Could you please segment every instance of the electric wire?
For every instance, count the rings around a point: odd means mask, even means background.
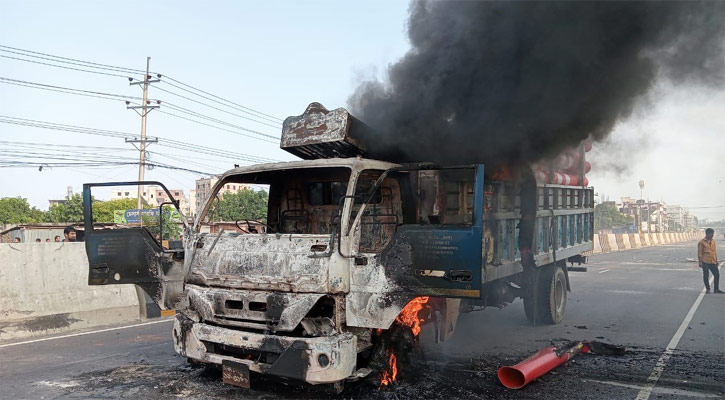
[[[155,110],[158,112],[189,121],[198,124],[220,130],[229,132],[238,135],[273,144],[277,144],[277,142],[258,137],[227,129],[217,126],[209,124],[196,120],[162,110]]]
[[[4,160],[0,162],[0,168],[27,167],[39,167],[43,166],[54,167],[77,167],[81,166],[86,167],[107,167],[110,165],[114,165],[118,166],[123,165],[137,165],[139,162],[121,162],[123,161],[106,162],[42,162],[15,160]],[[214,175],[214,173],[175,166],[166,164],[162,164],[154,162],[147,162],[145,165],[154,167],[181,171],[204,175]]]
[[[131,77],[128,75],[124,75],[98,71],[94,71],[83,69],[53,64],[37,61],[24,59],[16,57],[8,56],[0,54],[0,57],[3,58],[21,61],[37,64],[59,68],[65,69],[96,74],[109,76],[127,78]]]
[[[67,63],[72,64],[72,62],[81,63],[76,65],[81,65],[93,68],[112,70],[127,72],[133,72],[143,74],[147,71],[136,69],[116,66],[92,62],[71,58],[23,49],[13,47],[4,45],[0,45],[0,49],[10,49],[10,50],[0,50],[6,52],[11,52],[12,49],[17,52],[30,53],[25,56],[40,58],[29,54],[51,57],[55,59],[63,60]]]
[[[189,97],[185,96],[179,94],[162,88],[155,85],[153,85],[154,88],[163,92],[168,93],[173,95],[187,100],[213,109],[228,114],[247,120],[261,124],[267,126],[274,128],[281,128],[281,126],[278,122],[274,125],[265,122],[231,112],[193,99]]]
[[[143,100],[140,97],[130,96],[101,92],[97,92],[43,84],[0,77],[0,83],[20,86],[82,96],[99,98],[107,100],[125,101],[129,99],[138,100]],[[276,144],[277,137],[214,118],[205,115],[170,103],[162,103],[173,110],[187,113],[199,118],[222,125],[228,126],[233,128],[251,133],[258,136],[275,139],[275,141],[266,140],[226,129],[172,113],[161,110],[156,110],[159,112],[192,122],[247,137],[252,138],[266,142]],[[149,102],[156,102],[159,100],[148,99]]]
[[[126,132],[84,127],[72,125],[29,119],[0,115],[0,123],[12,124],[29,127],[78,133],[92,135],[124,139],[128,137],[132,137],[137,135]],[[279,160],[230,151],[171,139],[162,138],[158,138],[158,145],[170,148],[226,158],[233,160],[244,160],[256,163],[279,162]]]
[[[173,110],[182,112],[187,113],[199,118],[222,125],[230,127],[244,131],[252,133],[259,136],[276,140],[272,143],[277,143],[278,137],[244,127],[211,117],[176,105],[171,103],[162,103]]]
[[[138,69],[117,66],[87,61],[19,48],[4,45],[0,45],[0,51],[17,55],[49,61],[84,67],[124,73],[127,74],[138,74],[145,75],[146,71]],[[271,115],[245,106],[185,83],[172,77],[155,72],[149,71],[149,74],[165,77],[164,83],[200,97],[246,113],[275,123],[281,123],[283,119]],[[177,83],[175,84],[165,81],[167,80]]]
[[[108,99],[109,100],[123,101],[131,99],[132,100],[144,100],[140,97],[132,96],[109,93],[70,88],[59,86],[45,84],[14,79],[2,77],[0,77],[0,83],[3,83],[11,85],[21,86],[45,90],[78,95]],[[147,99],[150,101],[157,101],[155,100]]]
[[[249,112],[257,113],[257,114],[282,122],[283,119],[270,115],[239,104],[221,97],[197,88],[188,84],[184,83],[169,76],[164,75],[166,79],[177,83],[178,84],[202,93],[222,101],[240,108]],[[173,86],[182,89],[177,85],[172,85]],[[166,81],[166,83],[171,85],[170,83]],[[201,95],[197,95],[201,97]]]

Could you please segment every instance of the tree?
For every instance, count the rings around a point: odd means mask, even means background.
[[[93,218],[95,222],[104,223],[110,223],[114,222],[114,210],[122,210],[135,209],[137,205],[137,201],[134,199],[116,199],[118,200],[104,201],[94,201],[92,210],[93,212]]]
[[[268,193],[263,190],[256,191],[248,188],[237,193],[227,193],[219,200],[215,202],[211,217],[213,221],[223,221],[254,220],[266,223],[267,213]]]
[[[65,219],[66,209],[64,204],[55,204],[50,206],[49,210],[43,214],[43,222],[47,222],[56,223],[66,222]]]
[[[178,224],[170,219],[171,211],[171,207],[164,207],[164,214],[161,238],[165,240],[178,239],[181,237],[182,231]],[[142,222],[144,227],[146,227],[153,236],[159,235],[159,219],[150,216],[142,215]]]
[[[617,227],[621,227],[633,222],[633,217],[631,216],[620,213],[614,202],[604,202],[595,206],[594,215],[594,230],[597,231],[601,229],[611,229]]]
[[[43,221],[43,211],[29,205],[27,199],[19,197],[7,197],[3,198],[0,198],[0,223],[5,224],[12,224],[35,223]]]
[[[51,206],[48,212],[46,212],[43,218],[43,222],[64,223],[78,223],[83,222],[83,198],[81,194],[75,194],[63,204],[56,204]]]

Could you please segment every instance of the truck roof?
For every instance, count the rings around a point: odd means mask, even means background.
[[[287,170],[307,168],[346,167],[353,169],[376,169],[385,170],[391,168],[400,166],[400,164],[377,160],[355,157],[353,158],[332,158],[324,159],[302,160],[283,162],[260,164],[235,168],[226,172],[219,177],[220,182],[224,180],[227,176],[278,170]]]

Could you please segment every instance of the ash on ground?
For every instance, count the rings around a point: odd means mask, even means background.
[[[331,387],[306,385],[272,378],[253,373],[251,377],[252,389],[245,389],[223,384],[220,370],[212,367],[191,366],[179,357],[179,363],[171,365],[157,365],[141,362],[107,370],[86,373],[69,379],[75,384],[65,387],[59,398],[143,398],[166,399],[189,398],[280,399],[408,399],[412,398],[445,399],[493,398],[498,399],[548,399],[569,398],[576,392],[579,399],[619,398],[617,389],[623,399],[631,394],[631,387],[645,382],[661,353],[655,349],[631,348],[624,356],[580,355],[569,364],[556,369],[520,390],[508,390],[497,381],[496,372],[500,366],[515,364],[531,354],[479,355],[466,359],[447,360],[419,358],[409,370],[408,376],[388,387],[381,387],[372,379],[346,384],[344,390],[338,394]],[[725,359],[721,357],[716,359],[695,353],[675,353],[671,361],[675,376],[692,378],[687,384],[687,389],[707,393],[723,393],[721,377],[725,375]],[[669,381],[666,373],[658,386],[682,387],[682,382]]]

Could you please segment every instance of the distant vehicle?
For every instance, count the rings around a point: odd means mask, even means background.
[[[534,183],[530,198],[522,198],[517,181],[491,180],[484,165],[441,166],[423,163],[405,164],[367,158],[358,130],[361,123],[343,109],[329,111],[314,102],[302,116],[285,120],[281,146],[306,160],[234,168],[221,176],[195,223],[184,230],[184,249],[164,249],[145,228],[93,230],[91,201],[85,201],[86,247],[90,264],[89,285],[136,284],[143,288],[162,308],[178,310],[173,333],[176,352],[196,362],[222,365],[226,382],[248,387],[250,371],[319,384],[334,384],[370,374],[368,364],[378,342],[375,337],[391,327],[410,301],[426,302],[437,314],[437,338],[443,341],[453,334],[459,313],[483,306],[500,306],[522,297],[528,319],[535,323],[560,323],[564,315],[569,284],[566,262],[586,262],[584,253],[593,249],[593,188]],[[264,185],[270,194],[266,221],[235,221],[239,230],[201,233],[201,227],[215,206],[216,193],[227,183]],[[522,264],[520,232],[529,230],[533,265],[526,269]],[[92,187],[139,183],[84,184],[84,199],[90,199]],[[522,222],[522,204],[533,204],[531,219]]]

